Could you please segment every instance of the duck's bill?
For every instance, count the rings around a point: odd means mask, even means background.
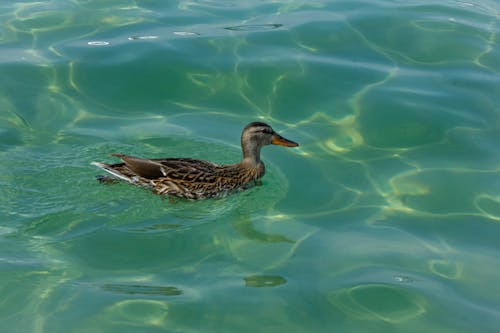
[[[271,143],[275,145],[279,145],[289,147],[295,147],[299,146],[299,144],[293,141],[287,139],[279,135],[275,135],[272,140]]]

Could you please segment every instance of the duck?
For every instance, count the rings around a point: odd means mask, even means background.
[[[98,180],[102,183],[109,183],[119,181],[124,181],[130,184],[150,189],[156,194],[193,200],[222,197],[237,192],[245,190],[259,184],[265,173],[265,166],[261,159],[261,148],[268,145],[277,145],[287,147],[297,147],[299,144],[284,137],[275,132],[271,126],[263,122],[256,121],[250,123],[243,128],[241,138],[242,160],[238,163],[225,165],[221,165],[208,161],[189,158],[157,158],[147,159],[118,153],[110,154],[120,159],[120,163],[110,164],[102,162],[95,162],[91,163],[109,174],[108,176],[98,176]]]

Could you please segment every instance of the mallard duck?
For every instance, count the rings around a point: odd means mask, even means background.
[[[113,177],[100,176],[98,179],[102,182],[108,182],[113,179],[123,180],[131,184],[152,189],[156,194],[167,195],[194,200],[224,196],[231,193],[246,189],[258,183],[260,178],[264,176],[265,170],[264,164],[260,158],[261,147],[272,144],[288,147],[298,147],[297,143],[287,139],[276,133],[268,124],[261,122],[253,122],[244,127],[241,137],[241,143],[243,158],[238,164],[220,165],[207,161],[185,158],[165,158],[147,159],[121,154],[111,154],[121,159],[123,163],[111,164],[99,162],[92,162],[92,164],[111,174]]]

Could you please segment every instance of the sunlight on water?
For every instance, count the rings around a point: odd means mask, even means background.
[[[10,332],[278,332],[369,331],[496,332],[500,315],[498,278],[500,212],[499,115],[497,98],[500,86],[499,7],[495,1],[400,2],[380,1],[250,1],[242,3],[212,0],[164,2],[126,0],[15,2],[0,5],[0,110],[0,292],[0,326]],[[101,172],[89,163],[93,161],[117,162],[111,152],[144,157],[191,157],[226,164],[239,162],[241,128],[255,120],[267,122],[280,133],[301,145],[297,148],[265,147],[261,155],[267,169],[262,185],[222,199],[191,202],[160,197],[147,190],[121,183],[104,186],[94,179]]]

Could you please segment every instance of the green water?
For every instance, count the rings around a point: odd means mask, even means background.
[[[56,0],[44,2],[0,1],[0,332],[380,332],[498,332],[500,320],[500,41],[500,8],[497,1],[237,1]],[[262,151],[267,170],[262,186],[222,199],[196,202],[172,201],[123,183],[104,187],[94,179],[99,172],[90,161],[114,161],[108,154],[117,152],[146,157],[194,157],[221,163],[235,163],[240,157],[239,136],[244,125],[253,120],[266,121],[287,138],[301,143],[299,148],[267,147]]]

